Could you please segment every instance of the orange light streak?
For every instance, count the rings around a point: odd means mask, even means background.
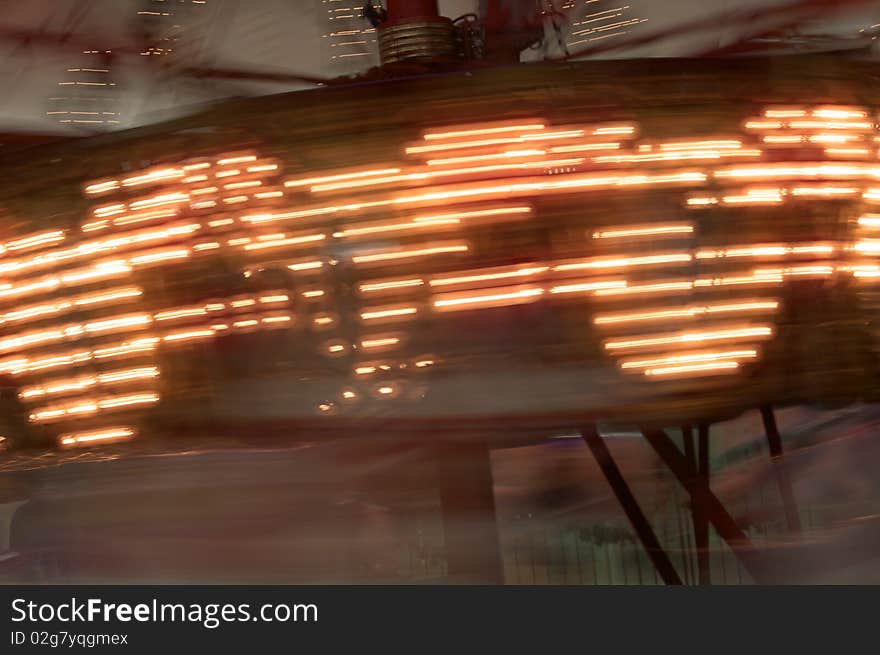
[[[606,239],[649,236],[659,236],[671,234],[690,234],[694,232],[694,228],[692,224],[687,224],[681,223],[679,224],[645,225],[641,226],[623,226],[601,231],[597,231],[592,234],[592,239]]]
[[[498,307],[533,302],[544,293],[543,289],[535,287],[527,288],[502,288],[493,293],[475,295],[453,294],[444,294],[433,301],[433,306],[440,311],[450,311],[468,309]]]
[[[369,293],[389,291],[406,288],[418,287],[424,285],[424,281],[420,278],[412,278],[408,279],[397,279],[380,282],[364,283],[359,286],[360,293]],[[322,290],[319,295],[324,295]]]
[[[543,122],[535,121],[530,122],[520,123],[509,125],[504,125],[492,127],[476,127],[472,129],[463,129],[440,132],[428,132],[423,135],[424,140],[428,141],[487,135],[492,134],[497,134],[509,132],[531,132],[543,130],[547,127]]]
[[[325,183],[334,182],[345,180],[353,180],[377,176],[395,175],[401,172],[401,168],[384,168],[382,169],[375,169],[332,175],[296,179],[284,181],[284,186],[289,188],[294,187],[308,186]]]
[[[546,155],[546,151],[535,149],[526,149],[524,150],[514,150],[497,153],[463,156],[448,158],[426,160],[427,166],[443,166],[502,159],[533,157],[538,157]]]
[[[625,283],[618,285],[610,285],[606,287],[601,287],[595,290],[595,296],[612,296],[629,295],[648,294],[670,292],[678,292],[691,290],[694,286],[693,281],[669,281],[665,282],[656,282],[630,286]]]
[[[721,361],[717,362],[650,368],[645,370],[644,373],[648,377],[698,374],[702,375],[726,373],[733,372],[739,368],[739,363],[735,361]]]
[[[635,360],[625,360],[620,363],[620,367],[625,370],[651,368],[681,364],[685,364],[743,359],[753,359],[757,357],[757,351],[753,349],[745,349],[716,352],[707,352],[689,353],[649,359]]]
[[[257,243],[248,244],[244,246],[244,251],[250,251],[277,248],[288,246],[296,246],[318,242],[326,239],[326,234],[313,234],[303,236],[278,239]]]
[[[430,220],[418,219],[401,223],[388,223],[368,224],[361,227],[354,227],[346,228],[332,235],[336,238],[343,238],[372,235],[377,233],[422,230],[429,230],[440,227],[448,227],[460,225],[461,221],[457,218]]]
[[[616,341],[609,341],[605,343],[605,349],[610,351],[648,348],[656,346],[685,344],[719,340],[738,340],[746,338],[767,337],[772,336],[773,330],[768,326],[745,326],[734,328],[683,332]]]
[[[692,254],[680,252],[669,253],[631,257],[603,257],[557,265],[553,267],[553,271],[562,271],[586,269],[612,269],[639,266],[662,265],[666,264],[690,262],[692,258]]]
[[[123,179],[121,184],[126,187],[132,187],[159,182],[166,182],[172,180],[181,178],[185,176],[185,171],[182,169],[169,168],[154,171],[147,173]]]
[[[416,307],[407,307],[371,308],[367,311],[360,312],[361,319],[366,321],[395,318],[408,317],[415,315],[418,311]]]
[[[357,264],[391,261],[442,254],[462,253],[468,252],[469,248],[468,244],[458,243],[450,243],[441,245],[439,244],[429,247],[405,250],[401,249],[381,251],[363,255],[356,255],[352,257],[352,261]]]
[[[604,281],[593,281],[555,286],[550,289],[551,294],[579,293],[586,292],[595,292],[600,290],[617,289],[622,289],[626,288],[627,284],[626,280],[608,280]]]
[[[778,309],[779,303],[775,301],[749,301],[734,303],[722,303],[709,305],[691,306],[672,309],[656,309],[639,312],[633,312],[599,315],[594,318],[594,323],[598,325],[613,325],[622,323],[643,322],[680,318],[696,318],[707,315],[733,313],[771,311]]]
[[[98,442],[118,441],[119,440],[132,438],[135,434],[134,430],[128,427],[115,427],[92,431],[62,434],[59,438],[59,443],[64,446],[73,446]]]
[[[223,166],[242,163],[246,163],[256,161],[257,157],[254,155],[242,155],[244,156],[239,156],[222,159],[218,160],[217,163],[218,165]]]
[[[469,274],[458,273],[450,276],[439,276],[431,279],[429,283],[432,287],[487,282],[498,280],[506,280],[512,278],[530,277],[549,271],[549,266],[533,264],[524,264],[514,268],[500,268],[478,269]]]
[[[382,338],[365,339],[361,341],[361,348],[369,350],[372,349],[384,348],[399,345],[401,339],[397,337],[386,337]]]

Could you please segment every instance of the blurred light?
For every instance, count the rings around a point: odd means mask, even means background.
[[[691,234],[694,230],[693,225],[689,224],[662,224],[660,225],[632,226],[626,227],[611,228],[607,230],[593,232],[592,237],[595,239],[607,239],[633,237],[654,236],[660,236],[670,234]]]
[[[693,331],[613,341],[605,342],[605,350],[612,350],[635,349],[656,346],[696,343],[717,340],[737,340],[745,338],[762,337],[768,337],[772,335],[772,328],[768,326],[745,326],[734,328]]]
[[[506,306],[531,302],[535,300],[545,292],[539,288],[531,287],[527,288],[499,288],[496,293],[483,293],[478,295],[446,294],[433,301],[434,307],[439,310],[446,311]]]
[[[59,438],[60,445],[71,446],[101,442],[115,441],[132,438],[135,434],[134,430],[128,427],[115,427],[92,431],[62,434]]]

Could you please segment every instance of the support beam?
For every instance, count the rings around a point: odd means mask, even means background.
[[[440,492],[448,580],[456,584],[503,584],[504,580],[495,506],[489,447],[485,439],[451,441],[438,445],[435,450],[438,488]]]
[[[682,581],[668,556],[662,547],[651,526],[613,459],[607,446],[596,430],[594,426],[589,426],[581,430],[582,436],[593,455],[648,555],[664,582],[669,585],[681,585]]]
[[[690,424],[681,425],[682,441],[686,458],[691,462],[695,468],[697,465],[697,454],[694,441],[693,428]],[[696,558],[688,540],[684,549],[688,557],[688,564],[690,568],[689,574],[690,578],[689,583],[695,577],[693,571],[693,563]],[[696,534],[698,518],[698,509],[692,498],[690,499],[691,521],[695,534],[694,545],[696,551]]]
[[[701,586],[711,584],[709,540],[709,523],[703,503],[692,499],[695,541],[697,552],[698,582]],[[698,429],[697,470],[702,484],[710,489],[710,465],[709,425],[701,424]]]
[[[691,496],[692,503],[700,504],[705,510],[707,518],[719,534],[727,543],[754,580],[759,584],[768,582],[769,572],[759,551],[747,536],[736,524],[732,517],[720,501],[700,478],[694,465],[680,452],[675,444],[662,429],[642,429],[643,435],[671,471]]]
[[[785,466],[782,439],[777,425],[772,407],[765,405],[760,408],[762,418],[779,490],[781,495],[788,529],[793,533],[801,533],[800,519],[791,481]]]

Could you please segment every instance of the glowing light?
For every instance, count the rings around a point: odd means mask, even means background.
[[[264,165],[260,165],[248,167],[247,171],[251,173],[273,171],[278,169],[278,164],[266,164]]]
[[[585,269],[623,268],[635,266],[657,265],[690,262],[693,257],[688,253],[666,253],[655,255],[648,255],[632,257],[603,257],[557,265],[553,267],[553,271],[563,271]]]
[[[488,161],[504,159],[543,156],[547,153],[543,150],[527,149],[525,150],[514,150],[497,153],[463,156],[449,158],[429,160],[425,163],[429,166],[440,166],[455,165],[483,161]]]
[[[420,278],[411,278],[409,279],[399,279],[379,282],[365,283],[358,286],[361,293],[369,293],[380,292],[422,286],[425,282]],[[320,292],[322,296],[324,292]]]
[[[149,404],[158,402],[159,398],[158,394],[152,393],[141,393],[122,396],[104,398],[99,400],[97,404],[100,409],[114,409],[134,405]]]
[[[284,302],[288,302],[290,299],[288,295],[282,294],[274,295],[261,296],[259,299],[261,303],[266,304],[270,304]]]
[[[150,324],[152,320],[150,315],[146,314],[131,315],[87,323],[84,326],[85,331],[91,333],[114,331],[121,329],[134,328],[138,329],[146,326]]]
[[[606,287],[601,287],[595,290],[595,296],[610,296],[640,294],[646,294],[670,292],[677,292],[691,290],[695,284],[690,281],[667,281],[665,282],[655,282],[637,285],[629,285],[625,282],[622,284],[610,284]]]
[[[635,360],[625,360],[620,363],[621,369],[641,369],[668,366],[672,365],[724,361],[742,359],[753,359],[757,357],[757,351],[753,349],[744,349],[715,352],[708,352],[686,353],[649,359]]]
[[[694,232],[693,224],[662,224],[658,225],[632,226],[615,228],[602,231],[597,231],[592,234],[593,239],[606,239],[651,236],[659,236],[673,234],[690,234]]]
[[[245,155],[243,156],[239,156],[222,159],[218,160],[217,164],[221,166],[243,163],[251,162],[256,161],[257,157],[254,155]]]
[[[734,328],[711,330],[692,331],[606,342],[605,347],[609,351],[641,348],[668,345],[674,345],[694,343],[717,340],[737,340],[746,338],[769,337],[773,334],[772,328],[768,326],[746,326]]]
[[[64,240],[64,233],[58,229],[54,231],[45,232],[32,235],[7,242],[2,246],[3,250],[10,251],[22,250],[40,247],[58,242]]]
[[[628,283],[624,280],[606,280],[604,281],[592,281],[566,284],[552,287],[549,292],[552,294],[578,293],[587,292],[592,292],[605,289],[624,289]]]
[[[688,206],[707,206],[714,205],[718,204],[718,199],[713,197],[692,197],[688,198],[686,202]]]
[[[788,123],[789,127],[793,129],[811,129],[822,130],[845,129],[868,131],[874,130],[872,123],[865,121],[841,121],[827,120],[823,121],[819,120],[793,120]]]
[[[829,147],[824,150],[825,154],[831,157],[847,157],[868,158],[872,153],[872,151],[866,148],[851,148]]]
[[[805,109],[795,108],[777,108],[773,109],[766,109],[763,114],[766,118],[797,118],[807,116],[807,113]]]
[[[857,252],[867,254],[880,254],[880,239],[865,239],[856,243],[853,248]]]
[[[466,274],[462,272],[449,276],[439,276],[432,279],[429,283],[432,287],[441,286],[449,286],[508,279],[512,278],[531,277],[545,272],[549,270],[548,266],[532,264],[524,264],[514,268],[505,267],[501,268],[479,269]]]
[[[761,204],[776,204],[784,202],[784,190],[777,188],[750,188],[741,193],[733,195],[726,195],[722,199],[725,204],[732,205]]]
[[[859,193],[860,189],[852,187],[844,187],[828,185],[822,186],[803,186],[795,187],[790,190],[791,195],[796,196],[824,197],[839,196],[851,196]]]
[[[284,187],[294,187],[309,186],[319,184],[344,180],[352,180],[371,177],[397,174],[401,172],[401,168],[385,168],[381,169],[374,169],[341,174],[304,178],[289,180],[284,182]]]
[[[774,145],[778,145],[799,144],[804,141],[804,136],[797,134],[773,134],[771,135],[765,135],[762,137],[762,141],[767,144]]]
[[[159,376],[159,370],[155,367],[143,367],[110,372],[97,375],[97,381],[101,384],[112,384],[134,380],[147,379],[154,378]]]
[[[432,303],[437,310],[451,310],[496,307],[527,303],[535,300],[544,293],[541,288],[529,287],[531,288],[499,289],[497,293],[482,294],[478,295],[449,294],[441,296]]]
[[[686,364],[674,366],[651,368],[645,370],[644,373],[647,376],[691,375],[697,373],[704,375],[714,373],[730,372],[739,368],[739,363],[735,361],[720,361],[700,364]]]
[[[184,318],[190,318],[196,316],[203,316],[208,312],[204,306],[197,306],[199,307],[194,307],[161,312],[154,314],[154,320],[161,322],[161,321],[176,320]]]
[[[164,182],[184,177],[186,172],[181,169],[168,168],[154,171],[148,173],[127,178],[122,180],[122,185],[126,187],[132,187],[159,182]]]
[[[59,438],[59,443],[64,446],[74,446],[82,444],[88,444],[96,442],[102,442],[115,441],[132,438],[135,434],[134,429],[127,427],[114,427],[112,428],[105,428],[100,430],[62,434]]]
[[[496,134],[511,132],[530,132],[544,130],[546,126],[543,122],[534,121],[530,122],[508,125],[502,125],[491,127],[476,127],[472,129],[466,129],[441,132],[429,132],[424,134],[423,138],[427,141],[448,139]]]
[[[590,142],[586,143],[574,144],[550,147],[549,151],[556,154],[596,151],[611,150],[618,150],[621,144],[618,142]]]
[[[390,308],[376,308],[365,311],[360,314],[361,319],[366,321],[393,318],[397,318],[414,315],[418,312],[416,307],[392,307]]]
[[[400,342],[400,338],[396,337],[386,337],[384,338],[375,338],[362,340],[360,346],[364,349],[375,349],[389,347],[398,345]]]
[[[119,181],[115,180],[109,180],[107,181],[99,182],[88,185],[84,188],[87,195],[96,195],[119,189],[120,187]]]
[[[171,260],[188,258],[191,252],[187,249],[172,249],[170,250],[159,250],[146,253],[131,257],[128,261],[133,265],[138,266]]]
[[[276,324],[287,323],[293,320],[293,317],[289,315],[278,315],[274,316],[263,317],[261,320],[262,323],[271,325]]]
[[[390,261],[443,254],[460,253],[467,252],[469,249],[468,245],[461,243],[451,243],[443,245],[437,245],[430,247],[411,249],[400,249],[381,251],[363,255],[356,255],[352,257],[352,261],[357,264]]]
[[[313,243],[326,239],[326,234],[314,234],[297,237],[279,239],[257,243],[246,244],[243,248],[247,251],[259,250],[283,247],[288,246],[295,246]]]
[[[695,318],[706,315],[730,313],[770,311],[778,309],[778,301],[747,301],[749,302],[723,303],[667,309],[656,309],[639,312],[634,312],[600,315],[594,318],[594,322],[598,325],[606,325],[637,322],[647,322],[678,318]]]
[[[341,238],[372,235],[377,233],[407,231],[422,230],[432,230],[438,227],[443,227],[456,226],[460,224],[460,220],[456,218],[448,218],[450,219],[427,220],[416,220],[399,223],[387,223],[371,224],[358,227],[346,228],[332,235],[336,238]]]
[[[471,176],[506,171],[526,171],[535,169],[577,165],[583,162],[582,157],[569,159],[514,162],[449,169],[420,170],[389,176],[321,184],[312,186],[311,190],[315,193],[340,190],[350,190],[354,188],[423,181],[429,181],[435,178],[463,176]]]
[[[301,271],[318,269],[323,266],[323,261],[308,261],[292,263],[287,265],[287,269],[294,271]]]
[[[862,139],[862,135],[857,134],[835,133],[819,133],[811,135],[808,139],[811,143],[828,144],[842,144],[854,141],[858,141]]]
[[[162,337],[163,341],[168,342],[189,341],[193,340],[213,337],[215,333],[212,329],[201,329],[197,330],[191,330],[172,333],[167,334]]]
[[[469,140],[435,143],[407,147],[405,151],[407,155],[449,151],[454,150],[529,143],[533,141],[547,141],[583,137],[585,133],[581,130],[567,130],[555,132],[539,132],[532,134],[524,134],[508,137],[484,138],[476,138]],[[609,134],[614,132],[602,133]],[[481,135],[473,135],[478,137]]]
[[[92,354],[96,359],[114,358],[154,351],[159,340],[154,337],[147,337],[126,342],[113,346],[106,347],[94,350]]]
[[[751,120],[744,123],[745,129],[750,130],[782,129],[783,125],[782,121],[757,120]]]
[[[811,113],[812,117],[827,119],[864,119],[868,117],[866,111],[842,108],[830,107],[814,109]]]
[[[715,176],[719,178],[754,179],[771,178],[775,179],[792,178],[856,178],[869,176],[869,171],[864,166],[852,163],[799,163],[792,163],[743,165],[737,167],[725,168],[715,171]]]

